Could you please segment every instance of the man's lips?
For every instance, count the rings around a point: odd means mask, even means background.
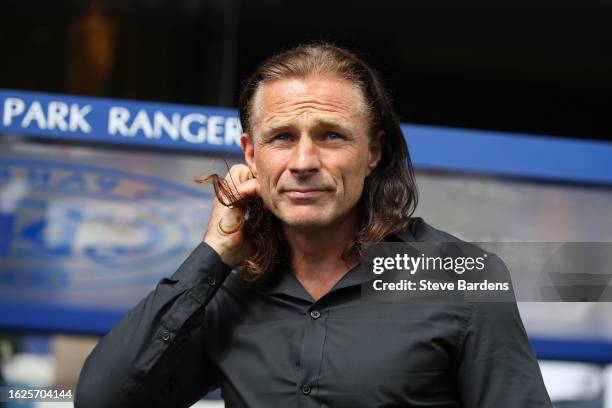
[[[283,191],[285,195],[292,199],[297,200],[304,200],[309,199],[316,198],[330,190],[324,189],[288,189]]]

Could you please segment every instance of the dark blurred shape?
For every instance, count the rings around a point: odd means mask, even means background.
[[[65,89],[66,93],[100,96],[104,95],[114,62],[115,52],[116,23],[104,15],[104,5],[102,1],[94,1],[89,7],[85,15],[76,19],[68,26],[67,45]]]

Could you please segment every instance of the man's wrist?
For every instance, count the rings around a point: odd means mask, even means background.
[[[207,243],[202,241],[191,253],[172,276],[171,279],[178,281],[180,285],[190,289],[198,299],[204,302],[211,288],[215,289],[219,287],[230,273],[232,268],[224,262],[214,248]]]
[[[227,249],[226,245],[223,244],[207,237],[204,237],[202,243],[206,245],[212,249],[217,255],[221,261],[221,262],[232,269],[236,267],[240,262],[233,258],[236,256],[232,256],[232,251]]]

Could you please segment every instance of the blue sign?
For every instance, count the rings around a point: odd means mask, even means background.
[[[0,115],[2,119],[0,127],[0,131],[88,142],[124,143],[177,148],[202,149],[213,152],[241,152],[239,138],[242,131],[235,110],[216,108],[207,108],[170,104],[161,104],[68,95],[59,95],[29,92],[0,90]]]

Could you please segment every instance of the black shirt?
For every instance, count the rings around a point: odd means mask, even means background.
[[[414,304],[365,301],[361,295],[362,275],[357,267],[347,272],[331,291],[315,302],[289,270],[279,274],[271,283],[257,286],[243,284],[210,246],[201,242],[171,278],[166,278],[102,339],[85,362],[77,387],[75,407],[155,406],[166,407],[188,407],[213,388],[220,387],[227,407],[491,407],[501,408],[552,407],[515,302],[493,303]],[[409,229],[392,239],[407,241],[450,241],[458,239],[427,224],[420,218],[413,218]]]

